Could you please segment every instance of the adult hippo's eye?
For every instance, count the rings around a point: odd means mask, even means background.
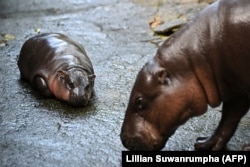
[[[145,107],[143,100],[143,98],[141,97],[139,97],[136,102],[136,106],[138,111],[142,111]]]

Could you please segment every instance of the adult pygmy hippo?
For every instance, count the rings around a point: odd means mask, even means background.
[[[64,101],[73,106],[82,106],[86,105],[89,101],[93,94],[94,80],[95,76],[92,64],[83,47],[79,44],[66,36],[62,34],[56,33],[47,33],[38,35],[27,40],[22,47],[19,57],[18,61],[18,65],[21,75],[21,77],[31,83],[31,85],[37,89],[43,96],[48,97],[55,96],[58,100]]]
[[[223,101],[222,113],[222,117],[218,126],[211,138],[201,142],[198,137],[199,142],[194,145],[197,150],[222,150],[234,133],[240,120],[248,111],[250,104],[249,96],[250,92],[250,0],[219,0],[204,9],[197,17],[174,34],[161,45],[153,59],[149,60],[139,72],[132,90],[120,135],[123,145],[130,150],[158,150],[164,147],[167,140],[174,133],[178,126],[186,122],[189,118],[200,115],[206,112],[208,104],[212,107],[217,107]]]

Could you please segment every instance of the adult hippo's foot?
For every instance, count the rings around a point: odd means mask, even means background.
[[[218,139],[219,138],[211,137],[212,138],[206,137],[198,137],[196,140],[195,146],[195,150],[201,151],[204,150],[208,150],[219,151],[216,149],[221,148],[218,150],[226,150],[226,148],[224,147],[219,146],[223,144],[219,142]],[[217,142],[218,140],[218,144]]]
[[[209,150],[216,151],[221,150],[225,148],[227,143],[230,139],[234,133],[237,127],[239,122],[241,119],[247,112],[249,108],[249,100],[248,96],[237,96],[233,98],[232,98],[223,104],[222,113],[222,118],[219,125],[217,129],[212,137],[208,139],[208,138],[201,137],[197,138],[197,143],[195,143],[195,149],[198,150]],[[248,149],[250,148],[249,146]]]
[[[250,143],[246,143],[248,144],[244,144],[242,148],[242,151],[250,151]]]

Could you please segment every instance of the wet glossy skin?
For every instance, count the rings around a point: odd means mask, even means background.
[[[249,15],[250,3],[246,0],[221,0],[211,5],[200,13],[200,15],[168,39],[158,50],[154,58],[150,60],[145,65],[139,72],[132,90],[121,131],[121,140],[124,146],[130,150],[159,150],[164,147],[168,139],[175,131],[179,126],[186,122],[189,118],[203,114],[207,110],[207,106],[216,107],[223,101],[222,117],[218,127],[210,138],[205,138],[206,140],[197,139],[194,149],[201,150],[219,150],[223,149],[234,133],[240,120],[248,110],[250,103],[249,99],[250,87],[250,54],[249,50],[250,42],[250,17],[244,17]]]
[[[86,105],[89,101],[93,94],[94,81],[95,77],[93,67],[89,58],[84,50],[84,48],[74,41],[67,37],[61,34],[54,33],[52,34],[44,34],[38,35],[26,41],[21,50],[20,55],[18,61],[18,65],[22,78],[26,80],[44,96],[47,97],[55,96],[58,100],[64,101],[73,106],[82,106]]]

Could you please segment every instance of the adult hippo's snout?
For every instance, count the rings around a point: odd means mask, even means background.
[[[158,150],[164,147],[165,143],[167,139],[166,139],[162,136],[159,133],[152,125],[145,121],[143,121],[143,119],[139,117],[133,117],[137,119],[133,120],[129,120],[137,123],[131,124],[136,126],[133,127],[124,125],[122,128],[120,138],[121,136],[121,140],[124,146],[130,150],[145,150],[143,151],[150,150]]]

